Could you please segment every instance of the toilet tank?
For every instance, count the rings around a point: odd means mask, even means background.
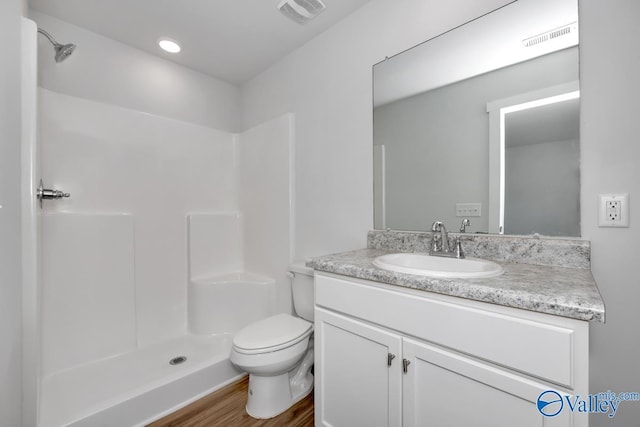
[[[294,261],[289,267],[292,286],[293,302],[295,311],[298,316],[312,322],[314,321],[314,270],[305,266],[304,261]]]

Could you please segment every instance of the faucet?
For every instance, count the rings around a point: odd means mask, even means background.
[[[449,248],[448,235],[446,228],[443,222],[439,221],[434,221],[430,230],[435,233],[440,233],[440,246],[438,249],[436,235],[434,235],[432,246],[432,250],[435,252],[449,252]]]
[[[461,245],[460,239],[456,238],[454,242],[454,247],[452,251],[450,248],[448,234],[444,223],[440,221],[435,221],[432,225],[431,230],[433,233],[432,242],[429,255],[434,256],[439,256],[457,258],[465,258]],[[434,233],[440,233],[439,240],[437,234]]]
[[[470,221],[468,218],[464,218],[462,221],[460,229],[460,233],[466,233],[466,228],[471,225]]]

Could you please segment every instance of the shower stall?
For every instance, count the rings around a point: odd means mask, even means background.
[[[287,268],[291,259],[293,115],[287,114],[238,134],[37,87],[37,38],[39,32],[53,44],[57,63],[74,52],[75,45],[63,45],[26,18],[23,23],[23,275],[25,423],[41,426],[143,425],[244,375],[228,361],[233,333],[248,323],[276,312],[291,311]],[[75,60],[76,53],[57,69],[60,73]]]

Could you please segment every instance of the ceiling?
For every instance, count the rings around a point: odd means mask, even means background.
[[[541,143],[574,140],[579,140],[579,99],[572,100],[550,104],[507,114],[506,127],[506,139],[508,147]]]
[[[323,0],[327,9],[307,25],[300,25],[286,18],[277,8],[281,0],[29,0],[29,6],[38,11],[83,28],[234,84],[242,84],[368,2],[370,0]],[[183,51],[173,55],[161,51],[157,44],[159,37],[168,37],[180,42]]]

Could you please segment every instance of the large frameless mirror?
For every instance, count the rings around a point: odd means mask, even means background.
[[[573,0],[519,0],[375,65],[373,69],[374,87],[374,228],[419,231],[428,230],[434,220],[443,221],[454,231],[466,217],[471,223],[466,232],[580,236],[580,218],[578,26],[577,2]]]

